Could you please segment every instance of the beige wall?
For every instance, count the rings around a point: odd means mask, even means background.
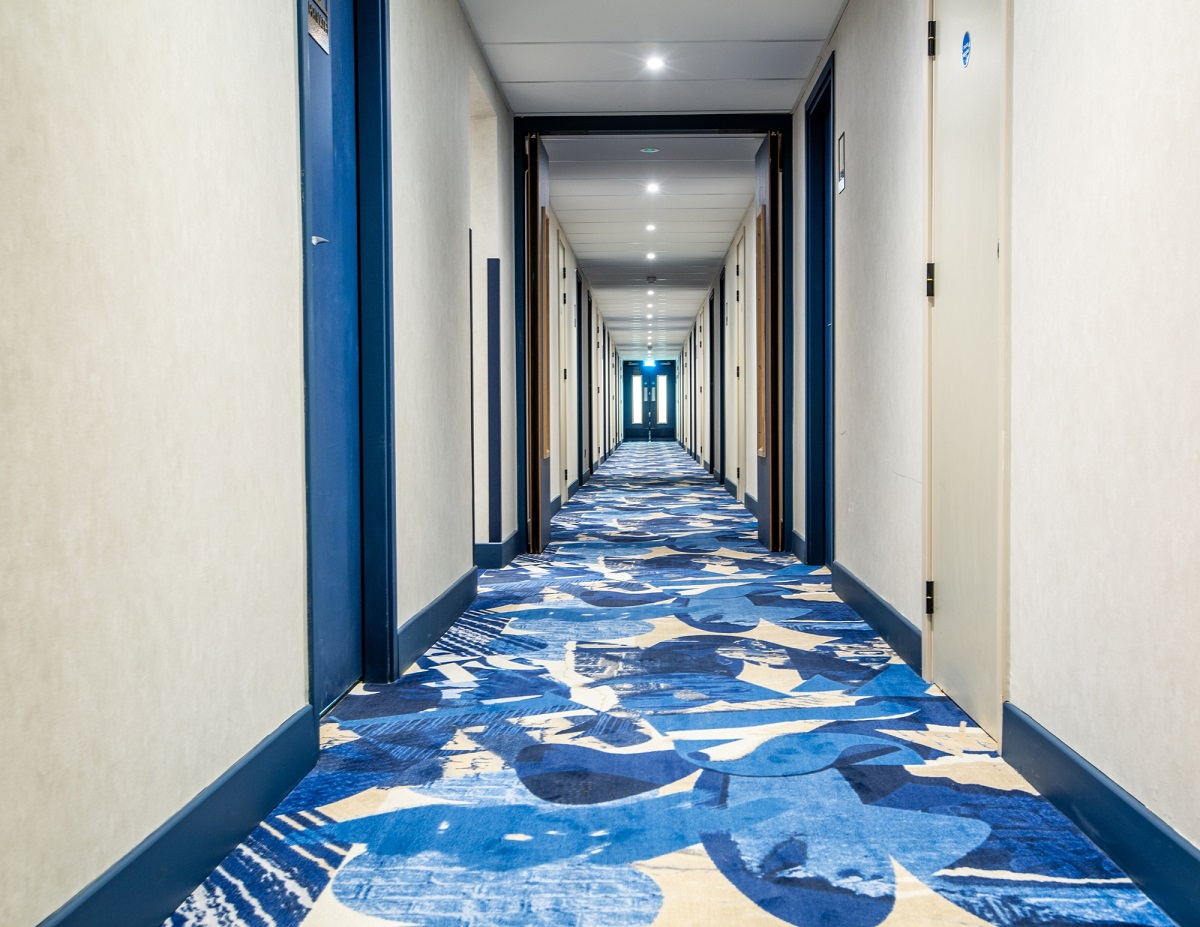
[[[505,111],[459,4],[453,0],[418,0],[392,7],[390,57],[393,176],[395,434],[397,543],[398,547],[397,612],[402,623],[456,582],[473,564],[468,228],[471,224],[471,86],[472,74],[499,114]],[[500,211],[500,258],[512,255],[512,240],[502,216],[511,215],[511,132],[497,131]],[[510,342],[502,345],[502,355],[513,356]],[[509,367],[501,382],[514,382]],[[511,292],[511,271],[502,281]],[[506,508],[505,524],[516,523]]]
[[[512,137],[510,115],[486,70],[477,76],[473,69],[468,68],[470,203],[470,224],[473,246],[473,400],[474,404],[475,542],[489,541],[489,478],[488,294],[487,259],[500,258],[500,359],[501,541],[516,531],[516,486],[515,325],[512,250]]]
[[[914,51],[914,36],[924,36],[927,13],[923,0],[852,0],[814,74],[819,75],[829,52],[836,53],[834,81],[834,138],[846,133],[846,189],[834,199],[835,317],[834,321],[835,387],[835,559],[919,627],[922,623],[924,578],[926,301],[924,296],[927,184],[927,58]],[[803,250],[797,252],[798,292],[796,319],[803,323]]]
[[[130,0],[119,9],[47,0],[0,4],[0,204],[0,698],[8,725],[0,774],[0,924],[28,927],[50,914],[148,835],[307,703],[301,274],[295,5],[289,2],[209,4],[204,16],[185,6]]]
[[[1195,152],[1200,145],[1200,101],[1193,72],[1192,38],[1200,26],[1200,9],[1188,4],[1146,5],[1131,17],[1125,4],[1018,0],[1014,10],[1011,575],[1011,700],[1194,842],[1200,841],[1200,803],[1196,802],[1197,718],[1200,684],[1193,657],[1200,648],[1200,625],[1195,618],[1195,565],[1200,559],[1200,368],[1195,357],[1200,340],[1200,217]]]

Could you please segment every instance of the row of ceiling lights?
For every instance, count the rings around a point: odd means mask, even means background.
[[[654,56],[647,58],[646,65],[647,69],[651,71],[661,71],[665,66],[665,62],[661,57]],[[647,353],[647,361],[652,362],[652,345],[653,341],[652,328],[652,321],[648,324]],[[651,182],[646,185],[646,191],[652,194],[658,193],[660,189],[659,183]],[[658,149],[651,147],[641,149],[641,153],[650,154],[658,153]],[[648,252],[646,256],[647,260],[656,260],[656,252]],[[646,226],[646,231],[651,232],[656,231],[656,225],[651,223]],[[653,320],[653,313],[646,313],[646,320]],[[653,296],[655,291],[651,289],[647,291],[647,296]],[[653,308],[654,303],[648,303],[647,308]]]
[[[662,58],[649,58],[646,66],[651,70],[660,70],[664,65]],[[647,359],[650,360],[653,339],[652,330],[652,322],[648,324]],[[649,182],[646,186],[646,191],[652,194],[658,193],[660,189],[659,183]],[[657,226],[653,223],[646,225],[646,231],[651,232],[655,231]],[[656,252],[648,252],[646,256],[647,260],[656,260]],[[644,148],[642,152],[647,154],[656,153],[658,149]],[[654,289],[647,290],[647,296],[654,296]],[[652,320],[654,313],[647,313],[646,320]],[[653,308],[654,303],[648,303],[647,308]]]

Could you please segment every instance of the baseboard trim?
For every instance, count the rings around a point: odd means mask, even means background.
[[[836,562],[830,565],[833,590],[844,602],[858,613],[896,652],[919,676],[922,670],[921,631],[891,605],[879,596],[842,565]]]
[[[477,567],[483,569],[496,569],[507,565],[516,556],[517,548],[517,532],[513,531],[503,542],[486,543],[481,541],[474,545],[474,562]]]
[[[805,540],[798,532],[793,530],[791,538],[791,550],[794,556],[803,563],[807,563],[807,545]]]
[[[737,487],[735,483],[727,477],[723,481],[724,488],[736,499],[737,493]]]
[[[1003,707],[1003,757],[1107,854],[1161,908],[1182,927],[1200,927],[1200,851],[1133,796],[1016,706],[1007,701]]]
[[[550,505],[550,512],[552,518],[562,509],[562,496],[560,495],[552,498]]]
[[[758,513],[758,501],[755,496],[748,492],[744,493],[744,506],[751,514],[757,517]]]
[[[396,646],[398,674],[402,673],[416,661],[463,613],[477,596],[477,570],[472,568],[422,610],[418,612],[398,630]]]
[[[578,481],[573,481],[568,485],[567,496],[568,501],[578,492],[580,485]]]
[[[318,749],[316,714],[310,705],[298,711],[125,856],[53,914],[41,922],[40,927],[158,927],[260,823],[316,764]]]

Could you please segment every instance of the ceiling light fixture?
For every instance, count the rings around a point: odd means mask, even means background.
[[[652,319],[653,315],[652,313],[648,313],[646,316],[647,319]]]
[[[665,62],[661,57],[653,56],[646,59],[646,65],[649,70],[656,71],[663,69]]]
[[[646,258],[649,260],[655,260],[657,255],[653,252],[649,252],[651,253],[647,253]]]
[[[656,182],[651,182],[647,184],[646,188],[649,193],[655,193],[659,192],[660,188],[659,184]]]
[[[640,152],[649,154],[658,153],[660,149],[653,147],[646,147],[641,149],[640,148]]]
[[[656,293],[653,289],[651,289],[647,291],[647,295],[652,296]]]
[[[657,226],[653,224],[649,224],[645,227],[647,231],[655,231]]]

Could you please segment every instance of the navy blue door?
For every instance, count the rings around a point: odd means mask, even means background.
[[[359,312],[353,0],[301,0],[303,86],[303,197],[306,307],[305,320],[311,683],[313,703],[320,712],[327,709],[361,677],[363,664],[361,495],[359,371]],[[315,16],[318,34],[323,13],[327,18],[326,49],[312,34]]]
[[[675,366],[673,361],[660,361],[653,367],[646,367],[642,362],[626,361],[623,368],[624,417],[624,437],[626,441],[647,440],[675,440]]]

